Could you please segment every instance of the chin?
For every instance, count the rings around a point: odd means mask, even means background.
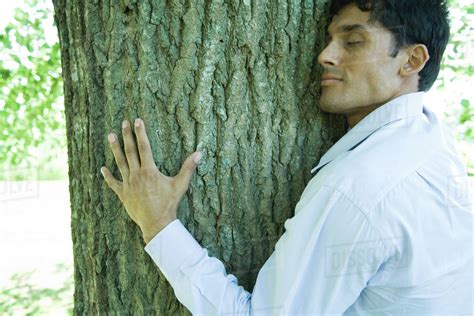
[[[340,106],[337,101],[332,99],[333,98],[321,97],[320,102],[320,109],[325,112],[331,113],[338,114],[342,113]]]
[[[331,108],[327,106],[328,105],[324,102],[320,101],[320,109],[325,112],[331,112]]]

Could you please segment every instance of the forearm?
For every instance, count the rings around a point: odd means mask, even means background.
[[[208,256],[207,251],[200,246],[179,221],[174,221],[163,230],[149,242],[145,249],[160,269],[172,286],[178,299],[195,315],[215,315],[219,314],[240,315],[251,315],[251,294],[238,285],[235,276],[226,274],[224,266],[218,259]]]

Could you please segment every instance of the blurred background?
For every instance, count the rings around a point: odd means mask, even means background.
[[[70,231],[70,209],[67,176],[67,151],[59,46],[51,0],[11,0],[2,4],[0,16],[0,221],[0,315],[25,314],[70,314],[72,310],[73,280],[73,261]],[[474,180],[474,67],[474,4],[472,0],[451,0],[452,36],[444,58],[442,70],[436,84],[426,96],[425,103],[451,128],[470,177]]]

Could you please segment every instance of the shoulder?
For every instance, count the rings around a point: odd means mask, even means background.
[[[449,177],[453,170],[448,165],[454,162],[459,170],[459,164],[456,155],[450,152],[451,136],[438,124],[429,124],[420,117],[415,119],[396,122],[376,132],[361,144],[349,152],[340,159],[333,161],[331,176],[326,179],[326,185],[332,186],[347,196],[365,210],[371,210],[393,191],[404,191],[404,195],[418,195],[422,179],[421,174],[434,173],[440,175],[440,179]],[[419,178],[417,182],[413,178]]]

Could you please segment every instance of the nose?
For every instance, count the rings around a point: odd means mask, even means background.
[[[335,41],[330,41],[320,54],[319,53],[318,59],[318,63],[322,66],[335,66],[339,64],[340,64],[340,59],[336,45]]]

